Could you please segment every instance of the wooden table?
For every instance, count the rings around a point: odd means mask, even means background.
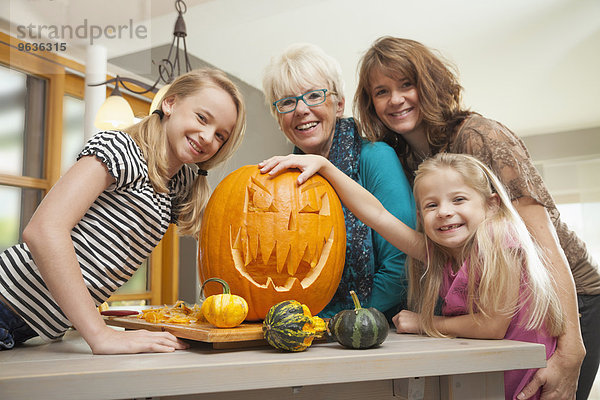
[[[320,342],[301,353],[283,353],[268,347],[216,350],[208,344],[194,343],[190,349],[167,354],[112,355],[106,356],[92,355],[89,348],[76,331],[69,331],[62,341],[45,344],[35,339],[16,349],[0,352],[0,399],[121,399],[125,398],[218,399],[328,399],[455,399],[503,399],[503,370],[545,367],[545,351],[543,345],[501,340],[439,339],[391,332],[384,344],[377,349],[361,350],[346,349],[335,343]]]

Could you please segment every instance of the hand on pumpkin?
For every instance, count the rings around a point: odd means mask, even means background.
[[[275,156],[263,161],[258,164],[261,173],[267,173],[272,176],[274,176],[288,169],[296,168],[300,170],[301,172],[297,179],[298,184],[302,184],[311,177],[329,164],[330,164],[328,160],[322,156],[309,154],[299,155],[290,154],[286,156]]]
[[[392,322],[393,322],[396,328],[397,333],[421,333],[421,328],[419,318],[419,314],[406,310],[402,310],[392,318]]]

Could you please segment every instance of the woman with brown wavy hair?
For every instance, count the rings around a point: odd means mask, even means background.
[[[381,37],[363,55],[359,65],[359,81],[354,103],[354,115],[358,117],[364,133],[370,141],[385,141],[394,148],[410,180],[422,160],[440,152],[472,154],[491,168],[507,188],[512,201],[534,238],[546,252],[548,266],[556,284],[567,319],[567,332],[559,338],[557,350],[548,361],[546,368],[540,369],[518,398],[527,398],[543,385],[543,398],[573,399],[577,385],[577,399],[587,398],[597,372],[600,355],[600,337],[597,333],[600,320],[597,315],[600,310],[600,277],[597,265],[588,253],[584,243],[562,222],[554,201],[535,167],[523,142],[504,125],[463,108],[461,104],[461,87],[454,67],[440,55],[417,41],[391,37]]]

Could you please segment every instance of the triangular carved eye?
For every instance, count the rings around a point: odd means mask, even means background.
[[[273,196],[267,188],[258,180],[252,177],[246,191],[245,202],[244,208],[245,212],[277,212],[278,210],[273,203]]]
[[[330,209],[329,198],[326,192],[323,192],[324,186],[322,182],[316,182],[301,188],[301,206],[300,213],[312,213],[324,216],[330,216]]]

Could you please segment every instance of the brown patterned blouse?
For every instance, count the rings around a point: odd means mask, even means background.
[[[530,197],[545,207],[549,214],[558,236],[560,244],[570,265],[578,294],[593,295],[600,294],[600,275],[597,264],[591,257],[587,250],[584,242],[560,220],[560,215],[552,198],[538,171],[533,164],[528,151],[521,139],[505,126],[499,123],[476,114],[472,114],[461,124],[446,150],[447,152],[473,155],[491,168],[505,185],[512,200],[524,197]],[[410,167],[416,167],[413,162]]]

